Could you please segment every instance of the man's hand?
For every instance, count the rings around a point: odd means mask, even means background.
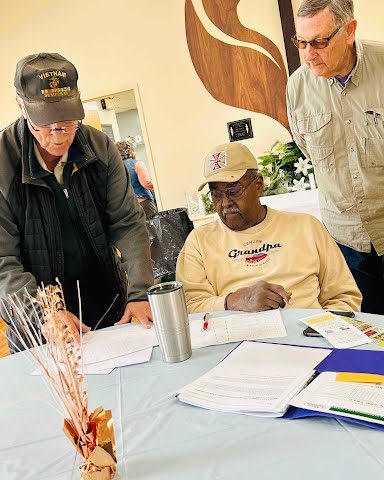
[[[252,312],[263,311],[283,307],[287,304],[291,303],[291,298],[292,292],[288,292],[280,285],[268,283],[264,281],[259,281],[253,286],[242,288],[232,293],[227,296],[227,309]]]
[[[57,312],[57,314],[62,322],[66,324],[71,331],[76,341],[80,342],[80,337],[79,333],[80,327],[80,321],[75,315],[70,312],[66,310],[61,310]],[[42,332],[48,341],[53,341],[53,336],[50,330],[54,328],[51,322],[54,320],[48,318],[43,325]],[[82,324],[82,332],[85,333],[90,332],[91,328],[83,323]]]
[[[119,325],[127,323],[134,317],[138,319],[142,325],[146,328],[151,328],[150,320],[152,320],[152,314],[149,303],[148,301],[140,301],[136,302],[132,302],[127,304],[125,311],[121,319],[114,325]]]

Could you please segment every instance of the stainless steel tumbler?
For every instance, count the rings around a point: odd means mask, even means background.
[[[171,363],[184,361],[190,357],[192,353],[188,316],[182,284],[180,282],[172,281],[158,284],[149,288],[147,292],[153,316],[153,321],[156,331],[163,359],[166,362]]]

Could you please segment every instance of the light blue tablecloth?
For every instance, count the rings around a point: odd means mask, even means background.
[[[229,344],[195,350],[189,360],[176,364],[166,364],[161,361],[159,349],[155,348],[150,363],[117,369],[107,376],[88,376],[90,407],[94,408],[100,405],[112,409],[116,429],[119,479],[130,480],[216,480],[251,479],[268,480],[279,479],[342,480],[381,479],[384,475],[384,432],[325,418],[293,420],[260,418],[250,416],[210,411],[182,404],[174,397],[178,389],[200,376],[224,358],[237,344]],[[73,447],[62,432],[63,417],[50,406],[53,402],[42,378],[29,375],[33,368],[24,355],[18,354],[0,360],[0,480],[63,480],[79,478]],[[314,312],[306,310],[282,310],[288,336],[274,342],[329,347],[325,339],[309,338],[302,336],[303,325],[297,320]],[[357,317],[384,326],[384,318],[360,313]]]

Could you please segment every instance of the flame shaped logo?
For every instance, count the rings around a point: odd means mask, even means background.
[[[197,74],[207,90],[215,99],[224,104],[264,114],[275,119],[285,127],[289,129],[286,108],[285,91],[287,80],[287,71],[281,54],[277,46],[269,39],[263,35],[242,25],[237,14],[237,7],[240,0],[186,0],[185,7],[186,36],[191,58]],[[220,39],[208,32],[201,18],[211,26],[210,30],[218,29]],[[199,16],[194,6],[202,6]]]

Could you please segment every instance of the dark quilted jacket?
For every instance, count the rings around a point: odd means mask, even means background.
[[[76,143],[82,153],[71,176],[72,191],[82,224],[95,253],[110,279],[116,281],[119,288],[120,305],[124,306],[129,301],[146,299],[146,289],[152,282],[152,275],[148,236],[146,231],[144,215],[137,202],[121,159],[112,142],[102,133],[90,127],[82,126],[76,134]],[[55,211],[54,197],[52,191],[33,169],[31,154],[32,138],[22,118],[0,133],[0,298],[6,300],[7,295],[26,290],[33,295],[38,283],[50,284],[63,275],[63,253],[60,235],[59,221]],[[122,253],[121,262],[116,255],[116,250]],[[2,313],[6,321],[7,315],[3,308]]]

